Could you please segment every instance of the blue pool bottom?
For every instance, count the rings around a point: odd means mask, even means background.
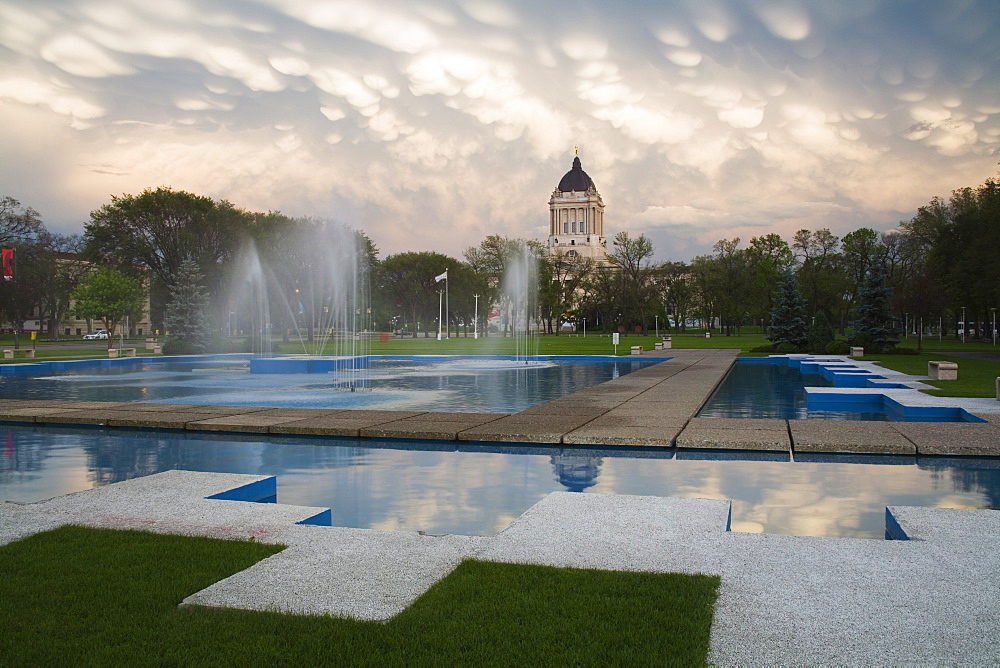
[[[739,358],[733,368],[698,414],[699,417],[801,419],[833,419],[910,422],[985,422],[964,409],[955,407],[905,405],[878,390],[887,389],[910,389],[905,385],[889,381],[886,377],[841,360],[804,357],[772,356]],[[856,391],[840,393],[828,391],[810,392],[807,388],[848,388]]]

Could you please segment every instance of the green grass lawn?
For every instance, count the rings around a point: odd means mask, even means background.
[[[891,355],[867,356],[862,359],[876,362],[883,367],[911,375],[927,375],[927,361],[932,360],[952,361],[959,364],[958,381],[923,381],[940,389],[926,390],[927,394],[945,397],[996,398],[995,378],[1000,377],[1000,362],[992,362],[951,356],[934,352],[925,352],[918,355]]]
[[[376,339],[370,342],[370,353],[380,355],[457,355],[513,355],[517,353],[517,342],[514,338],[496,336],[477,339],[459,336],[439,341],[434,337],[401,338],[391,337],[387,343],[381,343]],[[527,345],[531,354],[548,355],[615,355],[616,351],[611,335],[589,335],[585,337],[569,335],[532,337]],[[728,337],[716,335],[707,339],[702,335],[672,335],[673,348],[688,349],[730,348],[746,351],[768,342],[760,335],[749,335]],[[655,343],[660,342],[665,334],[660,337],[631,335],[621,336],[617,351],[618,356],[629,356],[631,346],[641,345],[647,351],[653,350]],[[276,351],[292,354],[304,352],[302,345],[297,343],[281,344],[276,342]],[[329,351],[334,353],[334,346],[330,345]]]
[[[0,663],[7,665],[408,665],[612,665],[635,664],[692,666],[705,664],[718,577],[583,570],[466,561],[388,624],[243,611],[176,607],[183,598],[282,549],[273,545],[67,526],[0,547]]]

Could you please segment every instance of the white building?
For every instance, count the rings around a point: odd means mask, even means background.
[[[606,240],[604,236],[604,202],[593,181],[582,169],[580,158],[575,156],[571,170],[564,175],[553,192],[549,202],[550,214],[550,232],[548,240],[548,248],[551,255],[562,254],[569,257],[579,256],[592,259],[599,264],[607,264]]]

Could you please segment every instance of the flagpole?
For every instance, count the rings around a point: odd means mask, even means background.
[[[449,310],[449,280],[447,274],[447,267],[444,274],[446,274],[445,281],[445,319],[447,324]],[[450,325],[446,324],[446,334],[445,338],[450,338]]]
[[[437,339],[438,341],[442,340],[441,323],[442,318],[441,316],[442,310],[441,312],[442,297],[443,293],[439,289],[439,309],[438,328]]]

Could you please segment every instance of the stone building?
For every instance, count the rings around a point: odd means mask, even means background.
[[[568,257],[592,258],[597,264],[607,264],[606,239],[604,235],[604,202],[593,181],[583,169],[578,154],[574,159],[571,170],[564,175],[553,192],[549,202],[550,214],[550,231],[547,247],[551,255],[563,254]]]

